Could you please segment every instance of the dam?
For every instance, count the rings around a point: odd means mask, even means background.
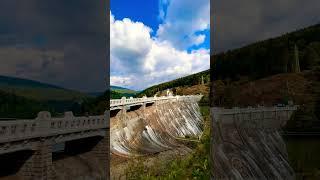
[[[256,107],[240,108],[236,107],[229,109],[214,107],[211,108],[212,127],[211,160],[213,162],[212,173],[215,179],[288,179],[295,179],[295,173],[288,161],[288,155],[285,142],[281,135],[282,131],[281,129],[291,117],[293,113],[297,110],[298,106],[272,107],[262,107]]]
[[[179,138],[192,137],[200,137],[202,133],[202,121],[203,121],[198,103],[201,99],[203,95],[191,95],[189,96],[175,96],[132,98],[128,99],[124,98],[116,100],[111,100],[110,105],[110,152],[115,155],[127,157],[132,156],[142,156],[168,150],[181,146],[178,140]]]

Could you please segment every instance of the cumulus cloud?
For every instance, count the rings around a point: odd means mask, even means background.
[[[198,45],[203,43],[206,35],[199,33],[209,29],[210,21],[210,0],[161,0],[160,3],[160,17],[162,18],[163,22],[159,27],[157,31],[157,39],[164,41],[169,41],[175,47],[179,49],[184,49],[190,47],[194,45]]]
[[[128,86],[134,85],[133,84],[133,80],[132,82],[133,78],[132,77],[128,77],[116,76],[111,76],[110,79],[110,84],[113,85]]]
[[[200,49],[189,52],[185,50],[177,49],[171,41],[162,39],[157,37],[151,37],[151,29],[140,22],[134,22],[129,19],[118,20],[111,14],[110,19],[110,23],[111,75],[110,81],[112,85],[124,86],[135,89],[140,90],[149,86],[204,70],[209,69],[209,61],[210,57],[208,49]],[[204,36],[199,36],[200,40],[196,40],[199,42]]]

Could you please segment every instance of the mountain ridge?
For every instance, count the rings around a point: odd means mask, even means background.
[[[92,96],[85,93],[75,90],[73,90],[65,88],[59,86],[28,79],[13,77],[0,75],[0,90],[1,90],[8,93],[14,94],[18,96],[24,97],[28,99],[31,99],[39,101],[47,101],[51,100],[55,101],[68,100],[79,100],[85,98],[89,98]]]

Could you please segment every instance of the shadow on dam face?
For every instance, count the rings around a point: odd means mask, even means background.
[[[4,154],[0,155],[0,177],[3,177],[12,175],[16,174],[28,159],[33,155],[34,151],[30,150],[23,150],[25,151],[20,151]]]
[[[122,110],[125,110],[126,114],[127,113],[131,112],[136,111],[143,108],[144,105],[142,104],[138,104],[136,105],[129,106],[127,107],[123,107],[126,109],[116,109],[110,110],[110,118],[114,117],[121,113]],[[154,102],[148,102],[150,103],[146,103],[145,106],[146,107],[150,107],[154,105]]]
[[[52,160],[54,161],[66,158],[72,156],[74,156],[79,155],[84,153],[89,152],[103,139],[103,137],[99,137],[97,136],[95,137],[91,137],[69,141],[61,143],[55,144],[52,147],[53,151],[52,152]]]

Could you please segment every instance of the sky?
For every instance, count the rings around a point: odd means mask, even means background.
[[[0,75],[10,76],[29,79],[60,86],[66,88],[82,91],[99,92],[106,90],[106,79],[108,76],[107,58],[106,27],[106,8],[102,1],[72,0],[26,0],[1,0],[0,5]]]
[[[110,6],[110,85],[125,87],[136,90],[142,90],[150,86],[209,69],[210,63],[210,0],[153,0],[149,1],[141,0],[111,0]]]
[[[240,0],[231,0],[225,1],[219,0],[221,1],[214,1],[211,5],[213,21],[212,25],[213,25],[214,38],[212,40],[212,45],[213,51],[210,53],[218,53],[224,51],[241,47],[250,43],[278,36],[288,32],[291,32],[320,22],[320,0]]]

